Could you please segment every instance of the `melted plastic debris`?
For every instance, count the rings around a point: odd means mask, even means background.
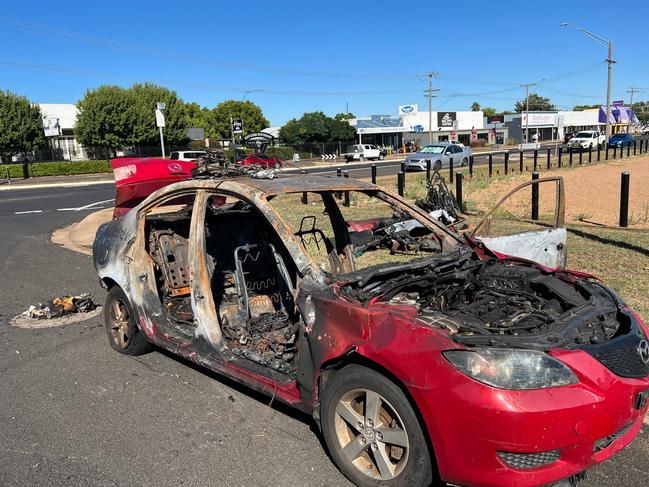
[[[89,294],[85,293],[80,295],[74,296],[69,295],[55,298],[45,304],[41,303],[37,305],[31,305],[27,310],[22,313],[22,316],[32,319],[39,319],[37,320],[59,318],[68,315],[78,313],[87,313],[96,309],[97,305],[92,299]]]

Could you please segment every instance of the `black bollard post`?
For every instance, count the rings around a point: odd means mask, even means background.
[[[402,161],[400,165],[400,170],[405,173],[405,161]]]
[[[539,216],[539,183],[534,183],[536,184],[532,184],[532,202],[531,220],[538,220]],[[532,180],[539,180],[539,172],[532,172]]]
[[[371,167],[371,180],[372,184],[376,184],[377,174],[377,169],[376,164],[372,164]]]
[[[454,164],[452,156],[449,160],[449,182],[452,184],[454,180]]]
[[[573,160],[573,151],[569,149],[569,166],[572,166]]]
[[[620,227],[628,227],[628,210],[629,194],[630,174],[627,172],[622,172],[621,177],[621,183],[620,206]]]
[[[462,186],[463,181],[462,179],[463,175],[462,172],[458,172],[456,176],[456,200],[460,211],[464,211],[463,202],[463,184]]]
[[[631,144],[629,143],[627,146],[627,157],[630,157]]]
[[[342,175],[342,169],[337,167],[336,172],[337,177],[341,177]]]
[[[505,175],[509,174],[509,151],[504,153],[504,169]]]
[[[620,152],[620,158],[623,159],[624,157],[624,146],[622,145],[620,149],[621,149]]]
[[[469,173],[471,177],[473,174],[474,157],[472,154],[469,159]]]
[[[489,153],[488,158],[488,173],[490,178],[492,177],[493,171],[493,157],[492,153]]]
[[[579,164],[582,165],[583,163],[583,150],[580,149],[579,154]]]
[[[397,175],[397,180],[398,192],[399,196],[403,197],[404,195],[404,182],[405,184],[404,177],[404,172],[400,171]]]
[[[608,161],[609,157],[609,148],[608,143],[606,143],[605,150],[605,161]]]
[[[558,166],[556,167],[561,168],[562,166],[562,147],[559,147],[558,152]]]
[[[432,160],[428,159],[426,161],[426,177],[427,181],[429,181],[431,177],[431,161]]]
[[[350,205],[350,194],[349,190],[345,190],[344,193],[344,199],[343,204],[345,207],[349,207]],[[344,171],[344,178],[348,179],[349,177],[349,171],[345,170],[347,171]]]
[[[548,148],[547,151],[547,169],[551,169],[551,148]]]
[[[521,172],[522,173],[524,169],[523,164],[523,151],[519,151],[519,172]]]
[[[597,161],[600,162],[601,158],[601,146],[602,145],[598,144],[597,151]]]
[[[308,205],[308,193],[303,191],[301,199],[302,204]],[[306,170],[302,170],[301,173],[303,174],[307,174],[307,172]]]
[[[613,159],[615,160],[617,157],[617,146],[614,146],[613,151]]]
[[[533,155],[533,170],[536,171],[538,170],[538,151],[539,150],[535,149]]]
[[[588,162],[591,163],[592,161],[592,146],[593,145],[589,146],[589,151]]]
[[[636,156],[637,154],[637,140],[634,139],[633,144],[633,155]]]

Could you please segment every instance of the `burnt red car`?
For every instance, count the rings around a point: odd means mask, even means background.
[[[274,169],[275,168],[280,168],[283,166],[283,162],[279,159],[265,154],[248,154],[244,157],[237,161],[239,164],[246,165],[257,165],[261,167]]]
[[[587,274],[565,269],[565,231],[563,227],[563,187],[560,178],[541,179],[559,198],[552,226],[521,234],[484,236],[491,214],[471,235],[459,236],[422,210],[372,184],[344,178],[278,174],[273,179],[220,175],[175,183],[158,190],[120,218],[99,227],[93,247],[94,265],[108,294],[104,311],[109,344],[119,353],[135,355],[151,351],[152,343],[314,416],[334,463],[356,486],[426,486],[439,479],[457,485],[512,486],[575,485],[588,468],[614,455],[632,441],[642,426],[649,393],[649,348],[647,327],[613,290]],[[342,205],[339,194],[350,191],[350,206]]]

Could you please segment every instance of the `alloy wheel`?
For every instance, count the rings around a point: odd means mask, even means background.
[[[373,391],[365,389],[355,389],[343,395],[337,404],[335,419],[335,434],[342,450],[342,454],[362,473],[374,479],[386,481],[394,478],[402,472],[408,462],[409,448],[408,435],[403,422],[396,411],[385,398]]]
[[[121,300],[116,298],[112,302],[109,312],[110,324],[110,331],[111,337],[115,344],[121,348],[127,348],[131,339],[131,331],[129,325],[130,318],[128,310],[125,303]]]

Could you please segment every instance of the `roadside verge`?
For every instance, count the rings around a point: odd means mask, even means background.
[[[96,232],[100,225],[112,219],[113,208],[108,208],[90,214],[80,221],[59,229],[53,232],[51,239],[53,243],[73,251],[88,255],[92,255],[92,246]]]

